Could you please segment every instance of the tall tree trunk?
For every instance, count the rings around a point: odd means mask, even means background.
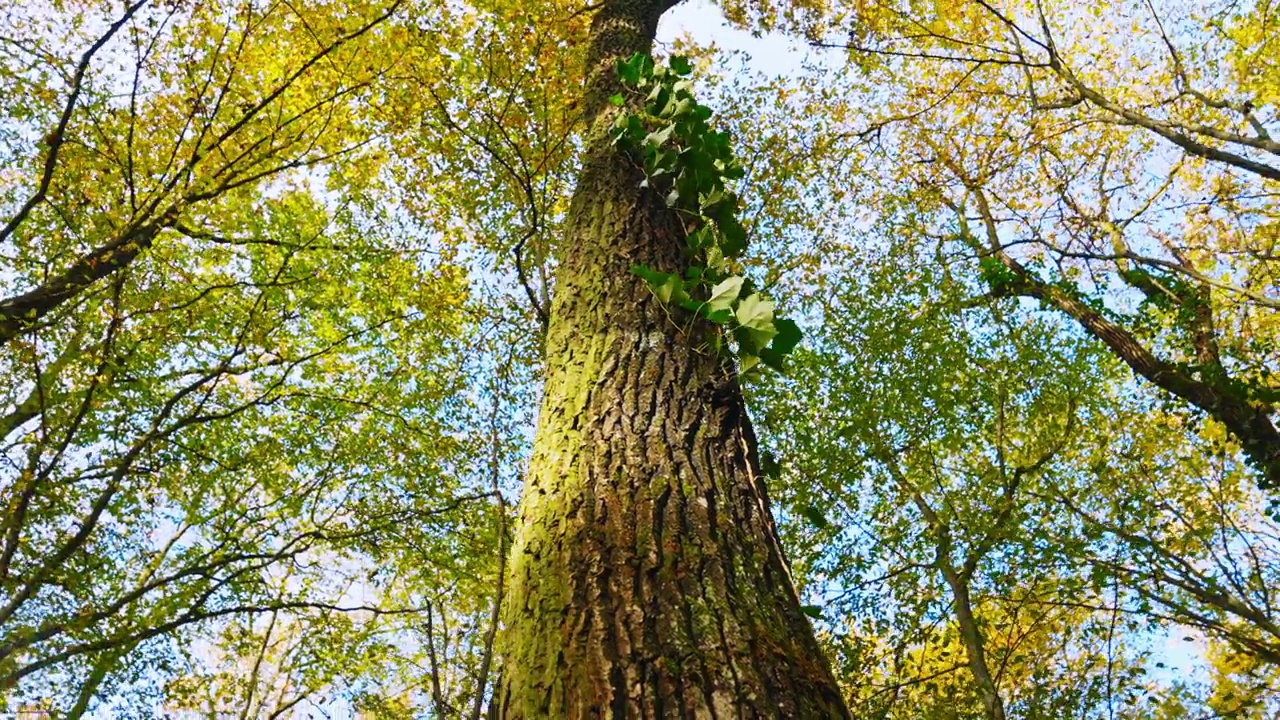
[[[939,569],[952,592],[954,610],[971,672],[977,685],[988,720],[1006,720],[1004,704],[986,658],[985,639],[973,611],[968,578],[963,576],[943,558],[943,553],[939,552]]]
[[[848,718],[848,713],[801,607],[776,535],[740,388],[731,365],[701,344],[712,330],[658,303],[629,269],[634,263],[669,272],[681,269],[683,240],[678,224],[659,196],[640,189],[641,174],[608,140],[613,111],[605,99],[618,89],[613,60],[649,50],[659,17],[671,4],[660,0],[605,0],[594,19],[586,93],[589,151],[573,198],[547,334],[544,396],[515,538],[501,649],[503,672],[494,700],[500,718]]]

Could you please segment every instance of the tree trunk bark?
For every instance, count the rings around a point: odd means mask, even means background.
[[[1004,704],[988,665],[985,653],[985,640],[973,613],[968,578],[963,577],[949,564],[949,560],[943,560],[943,553],[939,552],[939,569],[952,592],[955,614],[965,648],[970,670],[978,687],[984,708],[989,720],[1006,720]]]
[[[649,50],[659,16],[670,5],[656,0],[606,0],[595,17],[587,70],[588,154],[576,188],[548,326],[544,396],[512,553],[501,644],[502,678],[493,700],[500,718],[846,718],[850,717],[801,607],[778,541],[741,392],[732,365],[703,344],[713,329],[659,303],[628,268],[638,263],[663,272],[681,270],[684,240],[679,225],[660,197],[639,187],[643,176],[609,141],[607,128],[615,115],[605,99],[618,89],[613,60]]]

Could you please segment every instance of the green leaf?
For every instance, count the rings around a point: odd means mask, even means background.
[[[771,368],[780,372],[784,371],[785,367],[784,362],[784,356],[775,351],[770,348],[765,348],[760,351],[760,356],[763,364]]]
[[[830,525],[824,514],[816,507],[812,505],[807,505],[799,508],[798,512],[815,527],[819,529],[824,529]]]
[[[609,97],[609,102],[616,106],[620,106],[624,105],[625,101],[624,96],[620,93],[615,93]]]
[[[639,85],[642,78],[653,73],[653,61],[648,55],[641,53],[635,53],[627,61],[618,61],[617,66],[618,76],[623,83],[633,86]]]
[[[655,177],[670,172],[674,167],[677,161],[678,157],[676,153],[670,150],[662,151],[657,151],[653,149],[646,149],[645,156],[645,161],[646,181],[650,177]]]
[[[736,309],[735,314],[740,325],[756,330],[769,332],[771,337],[775,333],[773,319],[774,303],[759,293],[754,293],[742,299]]]
[[[707,304],[704,303],[699,306],[699,314],[714,323],[721,325],[728,324],[732,318],[732,314],[731,310],[727,309],[714,310],[709,308]]]
[[[722,239],[721,246],[726,257],[735,258],[741,255],[747,247],[747,237],[745,229],[735,218],[728,221],[721,220],[720,227]]]
[[[699,205],[704,211],[715,206],[725,200],[725,194],[719,189],[713,189],[710,193],[702,195],[699,199]]]
[[[639,264],[630,266],[630,272],[635,275],[643,279],[651,285],[660,284],[667,274],[652,270],[645,266]]]
[[[822,612],[820,606],[808,605],[804,605],[799,609],[806,615],[814,619],[822,619]]]
[[[676,301],[679,306],[685,309],[705,316],[705,304],[689,296],[686,292],[684,296]]]
[[[745,176],[746,172],[744,168],[738,164],[735,160],[730,160],[723,169],[722,174],[725,179],[730,180],[735,180],[740,179]]]
[[[642,145],[645,149],[654,148],[660,148],[669,141],[674,130],[674,125],[668,125],[660,130],[649,133],[644,139]]]
[[[671,57],[668,62],[669,67],[678,75],[682,76],[686,76],[692,73],[693,68],[688,58],[684,56],[677,55]]]
[[[710,245],[714,242],[714,233],[710,226],[704,225],[686,236],[686,245],[692,250],[699,250]]]
[[[759,292],[747,296],[740,302],[735,311],[736,318],[740,326],[750,337],[749,346],[756,351],[767,347],[777,332],[773,322],[773,302],[764,298]]]
[[[772,452],[765,450],[760,455],[760,462],[761,470],[765,476],[776,480],[781,475],[781,467],[776,457]]]
[[[638,83],[640,76],[640,54],[638,52],[629,59],[625,61],[617,60],[617,73],[620,80],[625,84],[634,86]]]
[[[631,266],[631,272],[645,280],[651,290],[663,304],[680,304],[689,298],[683,282],[679,276],[675,274],[658,272],[639,265]]]
[[[789,319],[779,318],[772,322],[777,333],[772,342],[770,348],[781,355],[786,355],[793,351],[803,337],[803,333],[795,322]]]
[[[739,355],[758,355],[767,345],[767,340],[762,344],[752,329],[739,325],[732,330],[733,338],[738,342],[738,348],[737,350]]]
[[[657,114],[661,117],[679,117],[686,114],[690,109],[694,107],[695,103],[688,98],[684,98],[673,95]]]
[[[673,301],[677,303],[689,297],[681,280],[676,274],[668,274],[661,286],[655,289],[655,293],[664,304],[671,304]]]
[[[743,276],[733,276],[722,281],[712,288],[707,304],[712,311],[729,311],[737,300],[744,281]]]
[[[717,272],[723,270],[724,260],[724,256],[718,244],[713,244],[706,245],[705,256],[705,261],[708,268]]]

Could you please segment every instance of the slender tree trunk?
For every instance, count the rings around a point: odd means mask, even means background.
[[[962,639],[965,646],[969,667],[978,687],[986,714],[989,720],[1005,720],[1006,716],[1003,700],[997,688],[985,656],[985,639],[973,613],[968,578],[964,577],[946,562],[939,562],[939,568],[953,594],[954,608]]]
[[[512,552],[501,649],[503,672],[494,700],[500,718],[848,718],[847,711],[801,607],[777,538],[759,469],[754,438],[733,368],[712,351],[698,347],[711,330],[689,320],[657,302],[628,268],[637,263],[666,272],[681,269],[683,240],[678,225],[660,198],[640,189],[641,174],[607,140],[612,113],[605,100],[616,88],[613,60],[649,50],[659,16],[669,5],[651,0],[605,0],[594,21],[586,97],[589,152],[574,196],[547,334],[544,397]]]

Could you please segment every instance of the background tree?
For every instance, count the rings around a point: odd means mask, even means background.
[[[1264,488],[1276,484],[1280,439],[1275,426],[1275,193],[1277,148],[1268,131],[1277,121],[1269,50],[1276,36],[1270,5],[1106,3],[1083,8],[1071,4],[962,2],[924,6],[881,4],[831,8],[807,29],[817,45],[847,49],[850,62],[809,98],[832,123],[823,132],[827,145],[850,145],[839,157],[853,190],[874,205],[909,195],[947,252],[969,255],[984,268],[993,293],[1030,297],[1064,312],[1138,374],[1191,411],[1223,425],[1254,467]]]
[[[1048,489],[1076,485],[1099,437],[1092,434],[1112,400],[1103,389],[1118,381],[1115,368],[1096,346],[1081,338],[1064,337],[1054,319],[972,296],[981,281],[912,251],[909,224],[883,228],[892,241],[881,255],[864,254],[855,276],[850,265],[825,264],[829,278],[814,299],[822,330],[797,362],[793,381],[765,391],[766,427],[780,452],[782,501],[798,515],[790,541],[803,549],[798,568],[831,624],[830,644],[863,715],[885,717],[1088,717],[1109,705],[1120,708],[1143,653],[1124,644],[1141,629],[1137,618],[1119,608],[1123,591],[1107,584],[1094,585],[1080,556],[1085,540],[1066,514],[1053,512],[1041,498]]]
[[[387,41],[394,4],[354,12],[332,5],[137,4],[123,9],[75,6],[65,15],[18,7],[5,15],[5,176],[3,347],[4,512],[0,535],[0,687],[55,698],[54,710],[75,717],[117,693],[134,698],[106,712],[150,717],[155,710],[140,697],[184,696],[192,682],[164,685],[168,676],[258,649],[282,666],[260,677],[290,678],[270,700],[251,678],[232,677],[213,695],[249,715],[312,701],[361,700],[369,691],[361,685],[417,658],[409,617],[424,611],[420,590],[442,581],[414,569],[433,560],[449,564],[444,583],[472,582],[489,598],[496,548],[489,477],[462,471],[489,455],[487,438],[467,438],[469,404],[461,394],[482,358],[462,351],[487,331],[468,316],[466,275],[429,240],[371,201],[380,167],[371,126],[361,108],[397,57],[374,50]],[[369,638],[337,653],[323,648],[346,636]],[[274,649],[286,627],[295,641],[288,651]]]

